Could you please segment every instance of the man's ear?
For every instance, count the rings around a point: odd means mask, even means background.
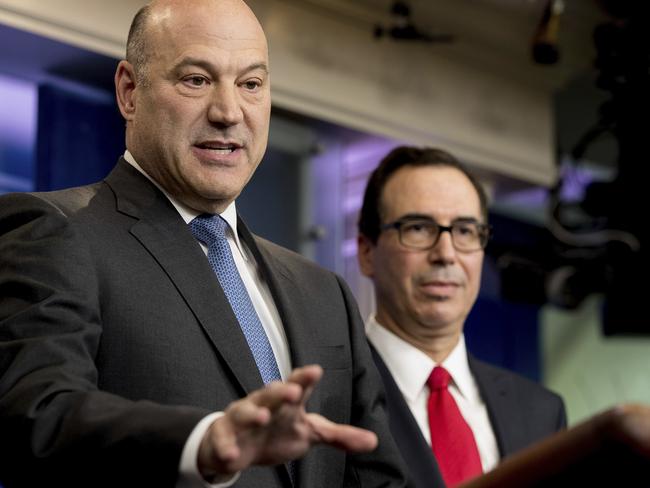
[[[368,237],[362,234],[358,234],[357,242],[358,246],[358,251],[357,255],[359,267],[363,275],[369,278],[372,278],[374,274],[374,254],[376,246]]]
[[[136,79],[133,66],[126,59],[119,62],[115,75],[115,81],[116,97],[118,106],[122,115],[126,121],[132,120],[135,113],[135,97]]]

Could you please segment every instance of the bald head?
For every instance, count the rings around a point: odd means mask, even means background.
[[[173,22],[175,14],[182,13],[188,17],[194,12],[196,17],[203,16],[208,13],[207,19],[227,18],[234,15],[241,19],[249,19],[252,29],[258,30],[257,34],[265,38],[262,28],[254,14],[242,0],[154,0],[140,9],[134,17],[128,34],[126,54],[126,59],[134,68],[138,83],[146,85],[148,81],[147,66],[151,56],[153,46],[156,46],[156,40],[151,37],[152,31],[163,26],[163,24]],[[228,35],[227,28],[223,35]]]

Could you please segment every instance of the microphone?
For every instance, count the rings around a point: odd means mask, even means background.
[[[533,38],[532,52],[533,58],[539,64],[551,65],[556,63],[559,59],[560,55],[558,45],[558,38],[560,18],[564,10],[564,0],[548,0],[541,21]]]

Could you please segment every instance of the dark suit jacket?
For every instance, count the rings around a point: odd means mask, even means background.
[[[197,241],[166,197],[125,161],[121,161],[103,183],[58,192],[10,195],[0,198],[0,479],[8,486],[131,486],[174,487],[182,446],[199,419],[262,386],[262,381],[237,321]],[[386,424],[381,382],[372,361],[354,299],[341,279],[299,256],[251,234],[240,221],[239,234],[254,255],[276,303],[287,335],[293,366],[318,363],[326,370],[307,407],[340,423],[351,423],[377,432],[380,447],[371,454],[352,456],[331,448],[315,447],[297,465],[299,486],[328,488],[340,486],[401,486],[401,467]],[[291,486],[285,466],[245,469],[236,486],[251,487]]]
[[[558,395],[523,377],[503,369],[488,364],[469,355],[469,366],[478,384],[481,396],[485,402],[493,430],[495,434],[501,459],[565,427],[566,417],[563,401]],[[445,486],[434,456],[390,372],[377,351],[371,346],[373,357],[384,382],[386,393],[390,429],[407,466],[410,488],[441,488]]]

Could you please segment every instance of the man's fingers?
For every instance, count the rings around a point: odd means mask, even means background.
[[[233,404],[224,415],[216,419],[212,424],[204,436],[200,445],[197,459],[199,470],[202,474],[218,472],[222,474],[235,473],[237,468],[232,468],[231,464],[236,463],[241,453],[239,448],[237,436],[238,427],[233,417],[240,417],[239,422],[245,421],[242,417],[242,413],[237,405]]]
[[[246,399],[233,403],[226,411],[227,420],[231,422],[232,428],[235,433],[243,429],[251,428],[264,425],[269,422],[271,415],[268,407],[259,405],[247,397]]]
[[[286,404],[296,405],[301,404],[305,404],[315,386],[322,376],[323,372],[322,368],[317,365],[311,365],[294,369],[286,382],[274,382],[270,383],[263,388],[252,392],[247,398],[253,401],[256,405],[265,407],[273,411]]]
[[[225,415],[215,420],[209,432],[203,439],[199,453],[199,468],[203,474],[214,472],[228,474],[241,470],[252,464],[275,464],[302,456],[312,445],[322,443],[351,452],[367,452],[377,448],[377,437],[373,432],[347,425],[336,424],[317,414],[306,414],[304,404],[324,372],[320,366],[306,366],[293,371],[287,383],[274,382],[240,400],[233,403],[226,409]]]
[[[324,443],[340,449],[352,452],[369,452],[373,450],[377,447],[378,441],[376,434],[370,431],[349,425],[337,424],[332,422],[320,415],[311,413],[307,415],[314,432],[318,438],[318,442]]]
[[[255,405],[266,408],[273,411],[285,404],[295,404],[299,402],[303,394],[303,388],[299,385],[291,383],[273,382],[261,389],[253,392],[246,398],[253,402]]]
[[[316,385],[323,375],[323,371],[321,367],[317,365],[310,365],[294,369],[288,380],[288,382],[300,384],[302,388],[302,394],[299,402],[304,406],[310,397]]]
[[[296,383],[305,388],[316,385],[322,376],[324,370],[318,365],[309,365],[294,369],[289,377],[287,381],[292,383]]]

